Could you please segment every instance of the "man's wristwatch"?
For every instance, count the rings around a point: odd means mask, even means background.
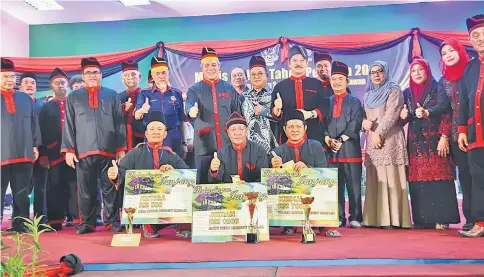
[[[337,140],[342,143],[345,141],[340,137],[335,140]]]

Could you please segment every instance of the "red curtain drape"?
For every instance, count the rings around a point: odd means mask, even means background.
[[[105,54],[89,55],[78,56],[58,57],[48,57],[30,58],[8,57],[10,59],[14,62],[16,71],[21,72],[25,72],[27,71],[39,73],[50,73],[54,68],[59,67],[68,72],[73,71],[80,70],[81,66],[80,65],[81,59],[88,56],[96,57],[102,66],[108,66],[113,64],[117,64],[130,59],[141,56],[156,49],[158,45],[154,45],[139,49]]]
[[[457,40],[463,44],[463,45],[471,47],[472,46],[470,41],[469,40],[469,33],[465,31],[425,31],[421,30],[420,33],[427,36],[440,40],[444,40],[450,38],[456,39]]]
[[[208,41],[198,42],[189,42],[167,43],[166,42],[165,47],[173,50],[196,54],[201,54],[202,47],[210,47],[215,49],[218,54],[232,54],[240,52],[248,52],[263,48],[266,48],[279,42],[279,38],[271,39],[261,39],[239,40]]]

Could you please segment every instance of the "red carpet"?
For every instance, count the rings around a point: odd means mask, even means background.
[[[66,254],[73,253],[81,257],[83,263],[130,263],[153,262],[192,262],[215,261],[268,260],[310,260],[359,258],[364,259],[388,258],[393,259],[484,259],[484,248],[476,245],[484,243],[483,239],[469,239],[457,237],[456,230],[441,231],[433,230],[401,230],[355,229],[343,228],[339,230],[344,236],[340,238],[330,238],[318,235],[316,244],[304,245],[300,243],[300,234],[285,236],[274,234],[271,241],[254,245],[247,245],[243,242],[223,243],[217,244],[191,243],[191,241],[175,237],[175,230],[171,229],[165,230],[162,238],[154,239],[148,239],[142,238],[140,248],[119,248],[110,246],[113,233],[102,231],[98,228],[99,232],[80,236],[76,236],[73,229],[55,233],[43,234],[41,240],[42,248],[50,252],[46,258],[55,262],[60,257]]]

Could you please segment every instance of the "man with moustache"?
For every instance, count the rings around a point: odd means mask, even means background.
[[[349,94],[346,89],[349,83],[348,74],[348,66],[341,62],[335,61],[332,63],[331,84],[334,94],[330,99],[329,113],[325,119],[325,143],[329,147],[328,156],[328,162],[331,166],[338,167],[338,198],[340,227],[346,226],[345,205],[345,185],[348,192],[350,217],[349,218],[351,228],[360,228],[362,220],[361,182],[362,170],[362,159],[360,143],[360,132],[362,124],[364,112],[361,103],[359,99]]]
[[[122,80],[126,87],[126,90],[122,91],[119,95],[125,120],[126,127],[127,149],[128,151],[134,148],[138,144],[144,141],[144,129],[143,121],[135,119],[134,114],[135,108],[141,89],[139,86],[139,82],[141,78],[141,74],[138,69],[138,63],[134,61],[130,60],[121,63],[122,71]]]
[[[459,102],[458,133],[459,131],[458,143],[461,150],[468,153],[469,167],[472,180],[471,197],[471,214],[475,221],[473,228],[468,231],[459,231],[459,236],[475,238],[484,236],[484,154],[484,112],[481,111],[484,106],[484,98],[483,94],[484,88],[484,14],[479,14],[466,20],[470,40],[474,49],[478,53],[478,57],[470,61],[465,68],[462,78],[458,82]]]
[[[240,101],[243,102],[244,100],[244,93],[249,89],[246,85],[247,79],[246,73],[244,69],[240,67],[236,67],[232,68],[230,73],[231,79],[231,83],[240,96]]]
[[[272,114],[276,119],[281,120],[286,111],[297,109],[302,112],[307,124],[307,138],[314,139],[322,142],[324,131],[321,123],[323,119],[323,113],[326,109],[327,105],[327,99],[325,95],[323,86],[319,80],[310,77],[306,77],[306,72],[308,61],[305,51],[300,46],[293,46],[289,52],[289,65],[291,77],[280,82],[275,86],[272,93],[271,110]],[[286,142],[287,138],[282,131],[278,139],[280,144]],[[278,129],[276,133],[281,132]],[[281,128],[279,123],[279,129]]]
[[[65,154],[66,163],[71,167],[76,169],[77,177],[79,205],[82,222],[76,234],[87,234],[95,231],[97,194],[97,183],[100,176],[106,175],[113,158],[119,161],[124,157],[126,148],[126,128],[118,94],[114,90],[100,86],[102,76],[100,63],[93,57],[82,58],[81,65],[82,74],[86,87],[71,92],[66,102],[65,123],[63,132],[61,152]],[[103,218],[106,229],[116,232],[121,232],[124,228],[120,225],[119,218],[116,188],[107,180],[101,179],[103,198]]]
[[[195,161],[197,172],[197,184],[209,183],[207,174],[211,161],[213,157],[213,153],[221,149],[223,145],[229,142],[228,135],[222,129],[225,125],[230,115],[234,112],[241,113],[241,107],[238,94],[230,83],[220,80],[220,63],[215,50],[206,46],[202,49],[201,62],[201,66],[203,73],[203,80],[195,84],[188,90],[185,108],[186,113],[190,119],[194,120],[195,133],[194,138]]]
[[[210,165],[209,174],[209,182],[214,183],[233,183],[233,176],[238,176],[237,181],[248,182],[260,182],[261,178],[261,169],[269,166],[268,156],[265,150],[258,144],[247,139],[247,122],[243,116],[236,112],[233,112],[226,124],[225,128],[231,142],[223,146],[219,151],[215,153]]]
[[[29,190],[31,182],[33,169],[33,165],[39,156],[38,147],[41,143],[40,133],[35,105],[30,97],[26,93],[14,90],[16,77],[14,63],[9,59],[1,58],[1,76],[0,80],[1,90],[1,124],[2,128],[1,137],[1,161],[0,165],[1,169],[1,214],[3,218],[3,214],[5,194],[9,183],[14,197],[13,208],[15,216],[30,218]],[[28,233],[30,232],[24,224],[23,219],[13,219],[13,230],[19,233]]]
[[[271,104],[272,89],[267,84],[267,74],[266,63],[263,57],[259,56],[253,56],[250,60],[249,64],[252,89],[243,93],[244,97],[244,101],[242,103],[242,112],[247,122],[248,130],[248,139],[262,146],[268,155],[272,150],[278,146],[277,140],[273,133],[271,126],[275,121],[270,112]]]
[[[48,162],[46,162],[46,158],[43,154],[42,156],[43,148],[42,144],[39,148],[39,152],[40,156],[34,164],[32,182],[30,189],[30,194],[34,188],[34,215],[37,216],[45,215],[46,211],[45,197],[46,193],[45,189],[46,185],[48,168]],[[42,107],[45,103],[45,101],[42,101],[35,98],[35,94],[37,90],[37,82],[36,75],[30,72],[26,72],[21,75],[20,80],[20,90],[28,94],[31,98],[35,106],[37,116],[38,116]],[[42,218],[42,223],[47,223],[47,218]],[[15,211],[13,212],[14,216],[15,216]]]
[[[75,222],[79,224],[76,170],[68,166],[65,162],[65,157],[61,153],[62,132],[64,127],[66,107],[66,100],[68,88],[68,78],[65,72],[59,68],[55,68],[50,76],[50,86],[54,94],[54,99],[46,103],[42,108],[39,117],[39,122],[43,145],[43,154],[41,151],[41,156],[45,156],[50,168],[49,170],[47,186],[47,217],[49,220],[49,225],[56,230],[61,230],[66,208],[70,211],[70,215]],[[66,224],[69,228],[72,224]]]
[[[328,98],[334,94],[330,81],[331,77],[331,69],[332,57],[329,53],[325,52],[321,52],[315,51],[314,54],[314,62],[316,67],[317,77],[321,82],[323,84],[325,97]],[[347,93],[351,94],[350,88],[347,88]]]
[[[150,113],[156,111],[162,112],[164,117],[168,133],[167,137],[163,141],[164,145],[171,148],[176,154],[182,157],[182,143],[184,122],[186,118],[183,107],[183,100],[181,91],[169,85],[169,70],[167,61],[162,58],[157,57],[153,57],[151,61],[151,71],[153,78],[155,84],[153,88],[142,90],[137,100],[136,107],[135,117],[137,120],[144,118],[144,126],[146,126],[149,117],[144,117],[144,114]]]

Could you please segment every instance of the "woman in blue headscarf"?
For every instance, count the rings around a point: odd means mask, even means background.
[[[370,67],[370,71],[367,90],[364,96],[364,105],[366,117],[362,125],[363,130],[366,134],[366,153],[364,163],[366,167],[366,193],[364,207],[363,225],[369,227],[392,228],[412,228],[409,206],[406,170],[408,164],[408,158],[403,127],[400,121],[400,113],[404,106],[404,98],[399,85],[391,80],[388,64],[383,61],[375,61]]]

